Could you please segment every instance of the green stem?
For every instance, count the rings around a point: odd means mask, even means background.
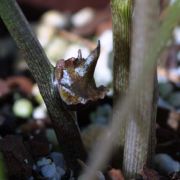
[[[155,116],[154,103],[154,97],[156,88],[154,78],[157,60],[162,50],[172,35],[173,28],[177,25],[180,19],[180,1],[177,1],[167,9],[166,14],[160,26],[155,33],[153,32],[155,27],[157,26],[157,6],[156,1],[147,1],[136,0],[137,5],[136,6],[136,14],[134,11],[135,25],[133,35],[134,41],[131,60],[134,64],[131,69],[133,73],[131,74],[130,83],[131,85],[130,92],[128,95],[131,100],[129,106],[133,106],[132,113],[133,111],[134,118],[130,120],[127,131],[127,137],[125,146],[124,165],[124,172],[126,176],[126,179],[133,177],[134,178],[140,171],[145,164],[151,159],[150,154],[152,151],[150,146],[152,141],[150,143],[150,137],[153,136],[152,132],[152,128],[155,128],[152,121]],[[129,108],[130,113],[132,108]],[[144,112],[141,110],[145,110]]]
[[[144,165],[150,165],[150,161],[153,155],[155,147],[155,125],[157,102],[157,88],[156,65],[154,65],[149,72],[143,72],[144,77],[142,82],[144,86],[140,85],[138,89],[134,90],[134,86],[135,88],[140,75],[142,76],[142,71],[144,68],[148,51],[151,47],[153,41],[158,27],[158,14],[159,6],[157,1],[142,0],[136,0],[134,10],[133,26],[132,43],[131,63],[130,86],[130,93],[135,97],[134,106],[134,110],[130,114],[130,118],[127,123],[126,140],[125,145],[123,166],[126,179],[135,178],[140,171]]]
[[[160,27],[154,36],[155,38],[151,41],[150,46],[147,53],[140,73],[137,79],[135,79],[134,85],[131,89],[131,92],[128,92],[125,98],[118,102],[116,106],[114,107],[120,116],[117,120],[112,122],[108,127],[108,132],[104,135],[101,138],[98,142],[99,144],[94,147],[89,164],[89,168],[85,169],[85,171],[82,175],[84,179],[88,180],[92,180],[98,170],[104,168],[110,157],[114,151],[115,147],[114,147],[119,139],[119,128],[121,124],[121,119],[126,118],[129,112],[133,112],[136,110],[135,106],[136,98],[136,94],[131,93],[134,92],[138,92],[139,89],[144,86],[144,80],[147,80],[149,73],[150,75],[153,71],[160,53],[165,46],[167,42],[171,37],[173,28],[177,25],[180,19],[180,10],[179,12],[180,5],[180,1],[176,1],[174,5],[170,6],[166,16]],[[129,149],[136,144],[132,140],[132,144],[129,143]],[[140,135],[143,137],[143,134]],[[135,162],[138,164],[138,161]],[[146,131],[146,129],[143,130]]]
[[[114,53],[114,57],[113,76],[114,80],[113,84],[114,98],[114,104],[116,104],[117,100],[119,97],[123,97],[126,93],[128,88],[129,80],[129,73],[130,57],[131,35],[131,30],[132,8],[132,0],[111,0],[112,19],[113,25],[113,31]],[[123,151],[125,140],[126,123],[127,119],[123,119],[122,121],[121,119],[121,125],[119,131],[119,144],[118,144],[121,153],[117,156],[123,157]],[[116,112],[116,116],[113,116],[113,121],[118,118],[120,117]]]
[[[15,0],[0,0],[0,15],[5,24],[13,38],[24,55],[29,68],[37,83],[42,96],[44,100],[51,118],[52,122],[54,128],[60,145],[66,161],[70,168],[76,171],[76,172],[80,170],[80,167],[77,162],[77,159],[86,160],[86,152],[83,145],[80,135],[78,127],[75,120],[75,116],[70,112],[63,107],[59,95],[55,89],[52,81],[54,68],[50,63],[47,58],[40,44],[31,29],[27,21]]]
[[[127,91],[129,79],[129,72],[130,56],[131,36],[131,28],[132,8],[132,1],[130,0],[111,0],[112,19],[113,23],[113,33],[114,53],[114,91],[115,95],[123,95]]]

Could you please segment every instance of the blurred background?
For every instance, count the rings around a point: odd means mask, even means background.
[[[78,122],[82,131],[83,140],[89,150],[95,139],[106,127],[112,112],[112,97],[113,93],[112,86],[113,47],[112,36],[112,24],[109,0],[100,0],[96,1],[86,0],[68,0],[64,1],[60,0],[18,0],[19,4],[37,36],[49,59],[54,66],[59,59],[66,59],[77,56],[78,49],[82,49],[82,55],[85,59],[93,48],[97,46],[97,40],[101,40],[101,52],[95,72],[94,76],[97,86],[103,85],[108,87],[109,91],[105,99],[99,101],[77,112],[78,116]],[[47,165],[50,170],[55,172],[54,176],[59,177],[67,173],[62,166],[63,159],[54,132],[44,104],[35,81],[29,71],[22,53],[18,49],[1,20],[0,21],[0,128],[1,148],[5,155],[4,159],[8,170],[8,175],[11,179],[20,177],[29,178],[49,177],[48,171],[43,170],[43,167]],[[154,167],[161,173],[165,175],[180,171],[180,70],[180,25],[174,29],[172,36],[161,55],[158,62],[158,70],[159,96],[157,118],[157,146],[156,151],[157,155],[154,161]],[[21,150],[15,148],[12,144],[12,142],[26,145],[30,151],[34,167],[30,166],[25,166],[14,158],[8,155],[7,149],[11,148],[15,151],[14,156]],[[159,0],[160,8],[160,19],[163,18],[166,7],[172,3],[172,0]],[[56,172],[47,158],[55,159],[58,157],[61,161],[55,164]],[[118,162],[112,162],[112,167],[117,167]],[[61,173],[57,172],[57,167],[61,167]],[[6,161],[9,157],[11,161]]]

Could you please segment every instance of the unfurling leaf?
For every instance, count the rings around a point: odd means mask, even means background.
[[[98,87],[96,87],[94,78],[93,77],[94,72],[100,52],[100,41],[98,41],[98,43],[97,48],[90,53],[90,54],[86,59],[82,58],[81,50],[78,51],[78,57],[76,58],[73,57],[69,59],[65,60],[59,60],[56,65],[55,70],[55,78],[54,83],[57,85],[59,93],[61,98],[65,103],[67,105],[72,107],[76,107],[78,105],[84,105],[91,101],[96,101],[96,100],[104,98],[104,97],[106,93],[106,88],[102,86]]]

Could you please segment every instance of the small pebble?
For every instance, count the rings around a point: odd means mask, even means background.
[[[50,158],[46,158],[45,157],[41,158],[41,159],[37,161],[37,166],[40,167],[46,165],[53,163],[52,162]]]
[[[40,43],[44,48],[48,45],[50,41],[55,35],[56,29],[54,27],[48,26],[45,24],[39,24],[36,28],[36,32],[38,39]]]
[[[173,107],[178,108],[180,107],[180,92],[173,92],[175,93],[171,93],[167,99],[168,103],[173,106]]]
[[[180,68],[178,67],[179,68],[174,68],[170,69],[169,73],[170,73],[175,76],[180,76]]]
[[[171,106],[168,102],[164,100],[160,97],[159,96],[158,102],[158,106],[166,109],[173,110],[173,106]]]
[[[165,98],[172,93],[173,89],[173,85],[171,83],[167,82],[165,83],[159,83],[158,85],[159,89],[159,93],[162,98]]]
[[[43,119],[47,117],[46,111],[44,107],[42,106],[38,106],[38,107],[34,109],[33,114],[33,118],[36,119]]]
[[[167,175],[174,172],[180,171],[180,163],[172,159],[169,155],[165,154],[157,154],[153,159],[153,164],[154,168],[158,170],[160,172],[166,175]]]
[[[62,176],[66,175],[65,174],[65,170],[63,168],[57,167],[56,168],[56,172],[55,176],[56,180],[60,180]]]
[[[51,178],[55,177],[56,173],[56,167],[54,163],[52,163],[41,167],[41,171],[40,169],[42,175],[45,177],[50,178]]]
[[[27,165],[28,163],[28,159],[24,159],[24,161]]]
[[[67,47],[67,42],[64,40],[58,37],[56,37],[52,39],[49,43],[45,50],[46,53],[48,57],[51,61],[52,64],[55,65],[58,59],[62,58]]]
[[[68,16],[66,16],[66,15],[59,12],[59,11],[52,10],[50,11],[46,11],[48,12],[44,13],[41,19],[41,21],[42,23],[47,25],[50,26],[57,28],[63,28],[67,26],[69,21],[68,20]]]
[[[64,167],[64,159],[62,154],[58,152],[52,152],[50,155],[50,156],[55,164],[56,166],[60,167]]]
[[[22,98],[23,99],[16,100],[13,106],[13,111],[16,116],[23,118],[29,118],[31,116],[33,108],[32,104],[28,99]]]
[[[84,25],[89,23],[94,18],[95,14],[94,10],[91,8],[87,8],[89,7],[85,8],[79,11],[75,14],[73,15],[71,20],[73,25],[76,27],[80,27]]]

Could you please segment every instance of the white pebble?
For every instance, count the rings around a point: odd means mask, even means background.
[[[88,8],[85,8],[79,11],[75,14],[73,16],[71,20],[73,25],[76,27],[79,27],[84,25],[90,22],[94,18],[95,14],[94,10],[92,8],[86,7]]]
[[[29,118],[31,116],[33,108],[32,104],[28,99],[22,98],[23,99],[16,100],[13,106],[13,111],[16,116],[23,118]]]
[[[67,46],[67,42],[64,40],[60,38],[56,37],[57,38],[52,39],[49,43],[45,50],[48,57],[51,61],[51,64],[52,62],[54,66],[55,65],[57,61],[58,60],[63,57],[64,53],[66,50]]]
[[[41,45],[45,48],[48,44],[49,42],[55,34],[56,33],[56,29],[54,27],[48,26],[44,24],[39,24],[36,28],[36,33],[39,41]]]
[[[47,25],[50,26],[58,28],[65,28],[63,27],[67,26],[68,22],[68,20],[67,16],[57,11],[53,10],[46,12],[42,17],[41,22],[42,20],[42,23]]]
[[[33,114],[33,118],[36,119],[44,119],[47,115],[46,116],[46,111],[44,107],[42,106],[38,106],[38,107],[34,109]]]

